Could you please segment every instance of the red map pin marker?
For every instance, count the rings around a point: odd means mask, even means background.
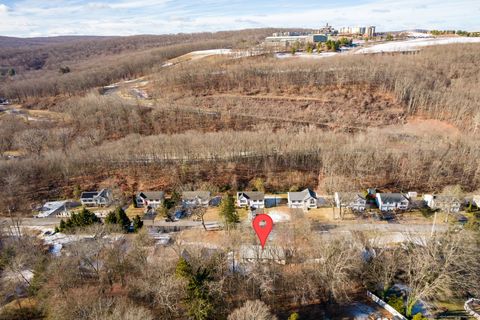
[[[254,219],[252,222],[252,225],[261,243],[262,249],[264,248],[267,239],[273,227],[273,221],[272,219],[269,215],[265,214],[258,214]]]

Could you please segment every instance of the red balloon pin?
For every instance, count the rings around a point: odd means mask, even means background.
[[[266,242],[269,235],[272,230],[273,226],[273,221],[271,217],[269,215],[265,214],[259,214],[253,219],[252,224],[254,229],[261,243],[262,249],[264,248]]]

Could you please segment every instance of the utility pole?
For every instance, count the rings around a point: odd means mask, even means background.
[[[436,223],[437,215],[437,211],[435,211],[434,216],[433,225],[432,223],[431,237],[433,237],[435,227]]]

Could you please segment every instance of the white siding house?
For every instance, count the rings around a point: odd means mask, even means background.
[[[443,195],[439,195],[425,194],[423,197],[425,204],[432,209],[439,209],[445,212],[456,213],[460,211],[462,203],[459,199],[453,196]]]
[[[306,209],[317,208],[317,196],[315,192],[307,188],[307,189],[304,190],[300,192],[288,192],[288,207],[291,208],[300,208],[306,210]]]
[[[376,201],[378,208],[382,211],[405,210],[407,210],[409,205],[409,201],[403,194],[399,193],[376,193]]]
[[[103,189],[99,191],[95,191],[83,192],[81,195],[80,202],[81,200],[82,205],[92,207],[105,207],[110,205],[113,201],[113,195],[111,190],[109,189]]]
[[[365,196],[362,195],[358,193],[350,192],[335,192],[334,196],[335,204],[337,208],[347,208],[356,211],[364,211],[366,207],[366,203],[367,203]]]
[[[265,196],[263,192],[238,192],[237,195],[237,206],[240,207],[254,208],[257,209],[265,208]]]
[[[182,202],[183,206],[187,208],[204,207],[208,207],[211,196],[210,192],[208,191],[184,191],[186,192],[182,192]]]
[[[146,191],[144,192],[138,192],[135,199],[136,201],[137,207],[141,208],[144,207],[150,207],[154,209],[159,207],[163,204],[165,196],[163,191]]]

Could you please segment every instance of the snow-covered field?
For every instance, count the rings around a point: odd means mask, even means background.
[[[409,40],[399,41],[394,41],[373,45],[369,47],[362,48],[356,51],[355,50],[355,54],[364,54],[373,53],[390,52],[415,51],[422,47],[437,45],[457,44],[462,43],[480,43],[480,38],[462,37],[449,37],[447,38],[418,38]]]
[[[276,211],[272,210],[266,213],[272,218],[272,219],[274,223],[281,222],[285,222],[290,220],[290,215],[286,213],[280,211]]]
[[[300,52],[299,52],[294,55],[293,55],[289,53],[277,53],[275,56],[280,59],[291,58],[303,58],[316,59],[330,57],[340,54],[337,52],[330,52],[314,53],[308,54],[310,53]]]

